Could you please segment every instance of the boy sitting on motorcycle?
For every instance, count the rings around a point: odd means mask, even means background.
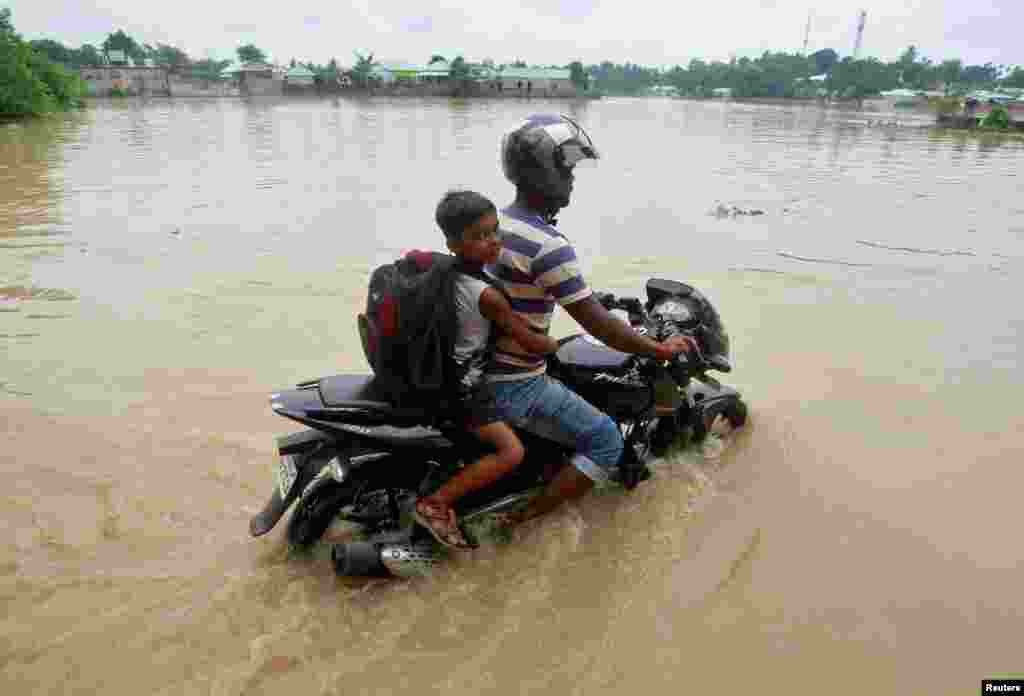
[[[496,261],[500,252],[499,227],[496,207],[489,199],[473,191],[451,191],[446,194],[437,206],[435,220],[445,235],[447,248],[458,258],[454,288],[456,318],[455,359],[459,367],[460,418],[476,437],[497,450],[463,468],[431,495],[420,498],[415,507],[414,516],[442,545],[457,549],[471,548],[458,527],[453,505],[462,496],[491,484],[518,466],[524,458],[524,448],[514,430],[497,415],[490,391],[484,380],[484,372],[490,357],[492,324],[533,354],[553,354],[559,346],[553,338],[532,331],[526,321],[514,311],[505,296],[483,279],[483,266]]]

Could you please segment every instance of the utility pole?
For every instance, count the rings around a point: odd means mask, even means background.
[[[866,11],[862,9],[859,13],[858,18],[856,38],[853,53],[854,60],[858,59],[862,44],[863,34],[866,21]]]
[[[803,55],[806,56],[807,54],[809,43],[809,37],[811,29],[812,17],[812,10],[809,10],[804,39],[803,46]]]

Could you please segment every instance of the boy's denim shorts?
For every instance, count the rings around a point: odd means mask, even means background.
[[[611,417],[599,410],[559,381],[544,374],[520,380],[490,382],[485,387],[493,402],[493,409],[509,424],[571,448],[575,453],[571,460],[574,466],[597,485],[604,485],[619,478],[617,468],[623,449],[623,440],[620,430]]]

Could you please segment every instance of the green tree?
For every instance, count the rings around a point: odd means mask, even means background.
[[[30,63],[31,68],[35,74],[44,84],[55,103],[56,107],[62,110],[67,110],[77,105],[86,92],[79,74],[70,70],[63,65],[49,61],[46,57],[36,53]]]
[[[464,60],[462,56],[458,56],[450,63],[450,78],[455,81],[464,82],[470,78],[471,74],[470,68]]]
[[[431,65],[437,62],[447,62],[447,60],[444,56],[437,54],[431,55],[431,57],[427,65]]]
[[[207,81],[215,81],[221,79],[221,73],[225,68],[231,64],[231,61],[225,60],[202,59],[191,63],[189,67],[189,71],[192,78]]]
[[[901,55],[898,62],[900,73],[900,82],[905,86],[917,89],[924,89],[934,76],[931,61],[925,58],[919,58],[919,53],[917,48],[911,44]]]
[[[67,65],[73,65],[75,56],[73,50],[69,49],[59,42],[49,39],[44,39],[40,40],[34,40],[30,42],[31,47],[38,53],[45,56],[52,62]]]
[[[975,65],[965,66],[962,71],[961,79],[966,83],[970,85],[993,85],[999,78],[1000,72],[1000,68],[989,62],[984,65]]]
[[[526,63],[527,62],[525,62],[521,60],[517,60],[512,63],[512,67],[520,68],[524,68],[528,67]]]
[[[116,32],[109,34],[102,44],[103,50],[106,52],[114,50],[124,51],[126,55],[136,62],[141,62],[145,57],[145,51],[133,38],[129,36],[121,29]]]
[[[252,44],[246,44],[237,48],[236,51],[239,61],[243,63],[265,63],[267,59],[266,54],[256,46]]]
[[[83,44],[76,52],[75,64],[80,67],[83,66],[91,66],[98,65],[102,62],[101,55],[97,48],[90,44]]]
[[[588,71],[593,79],[593,84],[596,89],[604,93],[628,95],[640,94],[652,85],[657,84],[662,80],[660,73],[655,69],[647,68],[629,63],[619,65],[606,61],[598,65],[588,67]]]
[[[963,70],[962,62],[958,59],[944,60],[939,67],[938,70],[942,80],[945,84],[947,94],[951,91],[954,85],[960,83]]]
[[[980,123],[981,127],[987,129],[1008,129],[1010,125],[1009,113],[1006,107],[1000,104],[994,104],[990,111]]]
[[[808,56],[814,63],[814,73],[819,75],[829,73],[834,65],[840,60],[837,52],[829,47],[815,52]]]
[[[176,47],[166,44],[158,43],[152,55],[155,64],[167,67],[173,71],[178,71],[188,66],[191,62],[187,54],[182,50]]]
[[[377,65],[374,61],[374,54],[370,53],[367,57],[357,52],[354,52],[356,60],[351,72],[351,76],[354,83],[359,86],[366,86],[370,81],[373,68]]]
[[[570,81],[579,89],[586,90],[589,86],[589,78],[585,69],[580,61],[575,61],[569,64],[568,68],[570,71]]]
[[[320,78],[320,79],[329,84],[336,85],[339,80],[340,72],[336,59],[332,58],[322,70],[314,71]]]
[[[1014,88],[1024,88],[1024,68],[1018,66],[1013,69],[1006,77],[1003,81],[1003,86]]]
[[[876,59],[854,60],[849,56],[834,67],[828,82],[829,90],[833,94],[846,98],[861,99],[895,87],[898,83],[899,68],[882,63]]]
[[[36,51],[14,31],[9,8],[0,9],[0,114],[20,117],[43,114],[77,105],[84,93],[84,85],[78,75],[53,62],[43,53]]]

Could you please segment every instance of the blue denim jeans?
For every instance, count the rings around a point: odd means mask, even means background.
[[[598,486],[618,479],[617,466],[624,446],[621,432],[613,420],[560,382],[546,375],[542,375],[520,380],[491,382],[487,386],[495,411],[509,424],[571,448],[575,451],[572,464]]]

